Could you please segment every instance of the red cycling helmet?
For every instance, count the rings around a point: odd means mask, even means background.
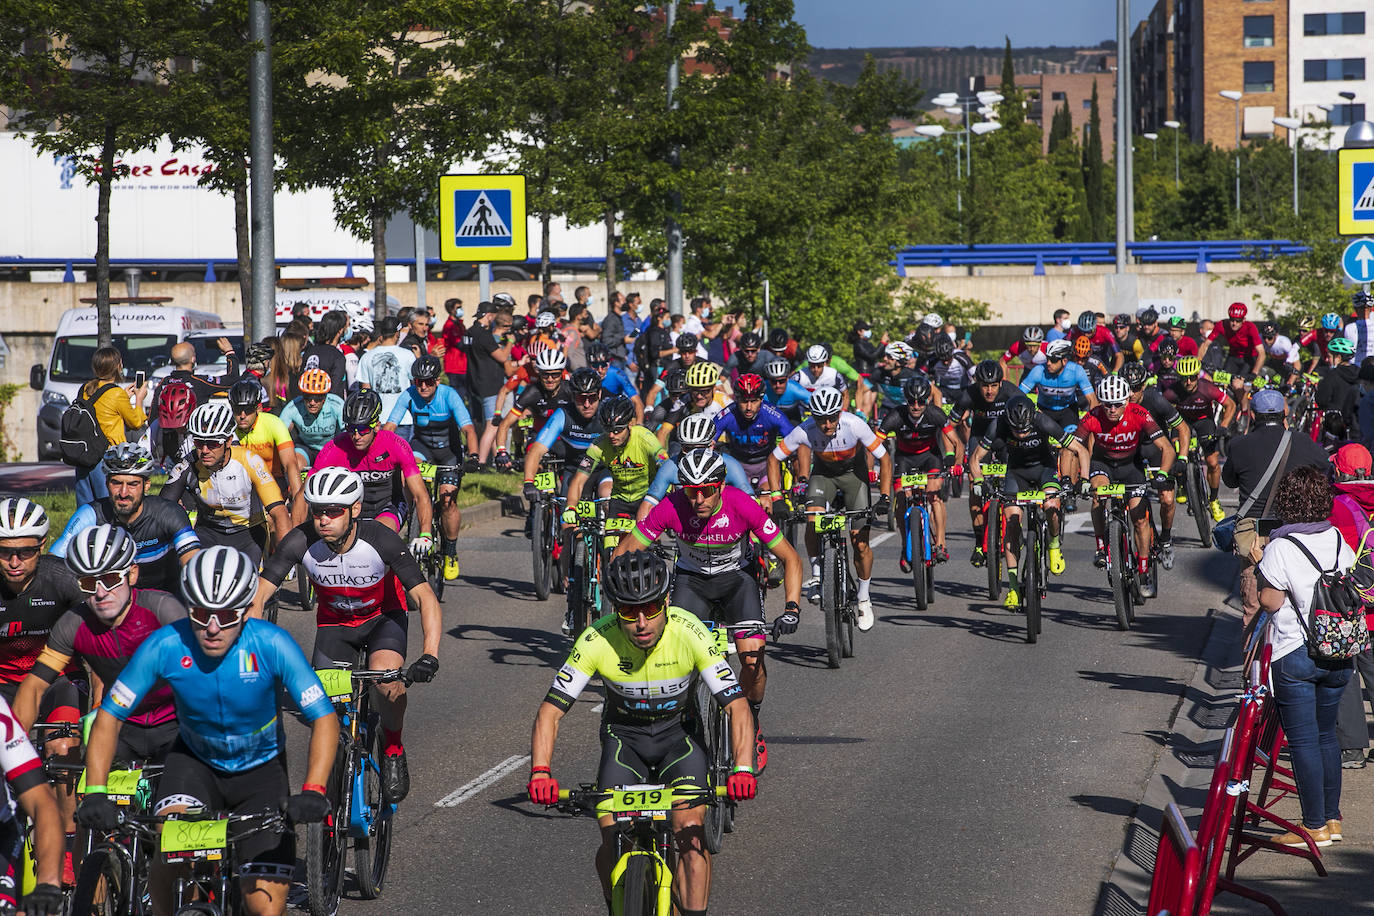
[[[191,414],[198,404],[193,390],[188,383],[180,379],[169,379],[160,386],[158,396],[158,419],[161,428],[165,430],[178,430],[186,427]]]
[[[1248,308],[1244,303],[1236,302],[1230,305],[1228,309],[1228,314],[1229,318],[1239,320],[1244,319],[1248,313]]]
[[[751,373],[739,376],[735,386],[737,396],[744,398],[762,397],[764,390],[764,380],[758,374]]]

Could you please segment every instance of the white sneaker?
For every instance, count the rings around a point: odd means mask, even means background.
[[[871,599],[867,598],[858,599],[856,606],[858,618],[857,624],[860,631],[867,631],[871,630],[875,622],[875,618],[873,612]]]
[[[817,576],[811,576],[803,583],[802,590],[808,602],[812,604],[818,604],[820,599],[820,578]]]

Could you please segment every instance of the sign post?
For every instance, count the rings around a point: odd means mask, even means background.
[[[445,261],[479,261],[480,295],[484,301],[489,297],[491,262],[528,261],[526,180],[523,174],[500,175],[445,175],[440,177],[440,258]]]

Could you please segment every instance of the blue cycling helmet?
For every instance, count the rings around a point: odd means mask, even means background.
[[[1342,322],[1340,316],[1335,313],[1327,313],[1322,316],[1320,322],[1322,329],[1334,331],[1342,329]]]

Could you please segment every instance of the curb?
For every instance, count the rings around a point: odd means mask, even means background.
[[[491,500],[461,509],[463,530],[507,516],[525,516],[525,510],[522,497],[518,494],[512,494],[499,499]]]

